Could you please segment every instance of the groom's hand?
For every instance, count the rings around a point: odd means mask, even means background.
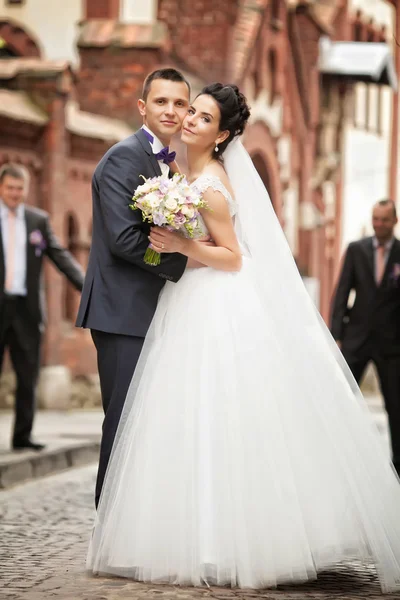
[[[214,246],[215,248],[215,244],[212,240],[210,236],[205,237],[194,240],[194,243],[201,244],[208,246]],[[202,268],[206,266],[204,264],[194,260],[195,259],[188,258],[187,267],[188,268]]]
[[[211,236],[206,236],[204,237],[195,239],[194,242],[208,246],[214,246],[215,248],[215,243],[212,239]]]

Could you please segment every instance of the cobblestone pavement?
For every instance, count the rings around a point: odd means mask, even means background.
[[[124,599],[197,600],[208,598],[228,600],[261,598],[267,600],[323,600],[382,599],[374,568],[367,565],[339,566],[330,572],[322,574],[317,582],[295,587],[287,587],[269,591],[249,591],[220,588],[180,588],[139,584],[125,580],[89,577],[84,571],[85,556],[93,517],[92,493],[96,467],[91,466],[66,472],[49,478],[35,481],[0,494],[0,600],[45,600],[49,599],[76,600],[120,600]],[[400,594],[391,594],[385,598],[400,599]]]

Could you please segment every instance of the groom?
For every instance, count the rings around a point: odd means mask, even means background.
[[[93,212],[93,235],[88,267],[76,325],[80,327],[89,328],[96,348],[103,406],[105,414],[95,495],[95,502],[97,507],[115,435],[127,392],[142,348],[145,336],[155,311],[159,294],[166,280],[177,282],[187,267],[187,258],[179,254],[163,254],[160,266],[149,266],[142,260],[148,246],[149,224],[143,223],[141,212],[129,208],[135,189],[144,182],[141,177],[168,176],[170,164],[176,155],[169,151],[170,137],[179,132],[189,105],[189,85],[181,73],[171,68],[154,71],[146,78],[138,107],[144,123],[143,127],[130,137],[114,146],[106,153],[97,166],[92,180]]]

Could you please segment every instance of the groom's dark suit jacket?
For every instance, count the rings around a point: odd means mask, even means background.
[[[166,280],[177,282],[185,270],[187,259],[180,254],[163,254],[160,266],[149,266],[144,263],[143,258],[149,243],[148,238],[150,226],[143,222],[141,212],[129,208],[135,189],[144,182],[140,175],[147,178],[161,175],[160,166],[143,131],[139,130],[133,135],[112,147],[104,156],[95,170],[92,185],[93,209],[93,231],[91,251],[76,325],[109,333],[144,337],[154,314],[159,294]]]
[[[383,278],[380,285],[376,284],[374,274],[374,257],[373,238],[369,237],[349,244],[333,301],[331,320],[331,331],[334,338],[342,342],[342,349],[346,355],[356,355],[366,343],[371,343],[376,353],[381,356],[389,356],[400,355],[400,277],[396,277],[396,272],[400,265],[400,241],[395,238],[389,254]],[[349,294],[352,289],[356,294],[354,305],[348,309]]]

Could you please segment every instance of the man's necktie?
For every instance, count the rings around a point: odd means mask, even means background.
[[[376,249],[376,274],[375,272],[377,286],[381,283],[384,274],[385,268],[385,246],[383,245],[379,245]]]
[[[12,291],[13,282],[14,278],[15,262],[15,255],[16,221],[16,214],[9,210],[8,213],[8,237],[7,250],[6,271],[6,275],[5,290],[9,292]]]

